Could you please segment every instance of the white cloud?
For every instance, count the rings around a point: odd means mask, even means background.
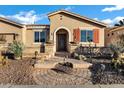
[[[70,11],[75,8],[71,6],[66,7],[64,10]]]
[[[121,16],[117,16],[119,17],[115,17],[114,19],[105,19],[101,21],[108,24],[111,26],[117,23],[121,20],[124,19],[124,15],[123,17]]]
[[[34,24],[36,22],[45,18],[47,18],[47,14],[46,16],[47,13],[41,14],[35,14],[37,13],[33,10],[29,10],[31,11],[22,11],[14,15],[4,15],[0,14],[1,17],[4,17],[15,21],[23,24]]]
[[[47,16],[47,15],[49,12],[41,14],[37,14],[34,10],[29,10],[31,11],[20,11],[19,13],[12,15],[6,15],[0,14],[0,17],[2,17],[13,20],[14,21],[24,24],[33,24],[40,20],[42,20],[48,17]],[[64,10],[70,11],[75,8],[72,6],[66,6],[68,7],[64,8]]]
[[[124,5],[118,5],[111,7],[107,7],[103,9],[102,8],[102,12],[109,12],[116,11],[124,9]]]
[[[99,19],[98,18],[94,18],[94,20],[99,21]]]
[[[112,25],[113,23],[114,22],[110,19],[105,19],[101,21],[107,24]]]
[[[118,16],[112,19],[108,18],[108,19],[99,20],[98,18],[93,18],[96,20],[100,21],[109,25],[110,26],[115,26],[113,25],[117,23],[121,20],[124,19],[124,16]]]

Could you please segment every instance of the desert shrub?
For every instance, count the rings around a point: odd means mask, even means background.
[[[34,52],[35,58],[36,59],[37,59],[38,53],[38,51],[36,51]]]
[[[110,46],[110,47],[113,52],[113,56],[112,63],[113,63],[115,68],[120,68],[121,65],[124,65],[124,60],[119,56],[124,53],[124,34],[121,35],[119,35],[117,41],[113,42]]]
[[[79,60],[83,60],[86,61],[87,60],[86,56],[82,55],[83,54],[74,53],[74,58]]]
[[[83,55],[79,55],[78,58],[79,60],[83,60],[86,61],[88,59]]]
[[[17,57],[21,57],[22,55],[22,51],[23,53],[24,46],[21,42],[17,41],[13,41],[13,43],[9,46],[9,50],[13,53],[14,53],[14,56]]]
[[[112,62],[115,69],[124,69],[123,66],[124,68],[124,60],[120,58],[116,59],[112,59]]]
[[[78,56],[80,56],[76,53],[74,53],[73,56],[75,59],[78,59]]]
[[[0,56],[0,64],[5,65],[6,65],[8,58],[5,56]]]

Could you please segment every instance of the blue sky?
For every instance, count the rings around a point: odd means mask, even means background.
[[[119,20],[124,19],[124,6],[101,5],[88,5],[90,6],[86,5],[87,6],[83,5],[26,5],[28,6],[23,5],[19,6],[19,5],[14,6],[14,5],[7,6],[1,5],[0,8],[0,16],[3,17],[19,22],[25,24],[31,24],[35,23],[40,24],[49,24],[49,21],[47,15],[49,13],[57,10],[64,9],[81,15],[84,16],[97,20],[107,23],[110,25],[112,25],[118,22]]]

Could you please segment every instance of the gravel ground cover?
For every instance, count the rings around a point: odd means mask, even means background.
[[[87,69],[72,69],[74,70],[70,73],[69,74],[57,71],[51,70],[53,69],[43,69],[41,70],[37,70],[34,74],[34,78],[37,83],[37,84],[47,86],[51,85],[49,86],[56,86],[63,85],[61,86],[68,85],[75,85],[79,86],[81,85],[92,84],[90,76],[91,76],[91,74],[89,70]]]
[[[0,84],[6,85],[5,84],[20,85],[34,85],[36,84],[34,80],[33,79],[32,73],[34,70],[34,69],[30,64],[30,59],[26,59],[28,58],[21,60],[9,60],[8,64],[4,66],[0,66]]]
[[[32,66],[30,63],[31,62],[31,58],[25,58],[22,60],[9,60],[9,62],[4,66],[0,66],[0,85],[9,85],[7,86],[14,85],[29,85],[40,86],[38,85],[45,86],[54,86],[52,87],[59,86],[65,86],[63,85],[69,86],[67,85],[74,86],[72,85],[79,86],[85,85],[100,84],[124,84],[124,76],[120,75],[120,74],[118,75],[114,72],[110,70],[108,66],[106,66],[107,70],[106,68],[105,73],[100,73],[96,72],[98,71],[97,65],[94,66],[95,70],[87,69],[73,69],[71,73],[68,74],[68,73],[59,72],[52,69],[37,69],[33,67]]]
[[[9,63],[8,64],[4,66],[0,66],[0,85],[8,85],[6,84],[11,85],[42,85],[46,86],[51,85],[53,86],[58,85],[79,85],[92,83],[90,81],[90,76],[91,74],[89,70],[87,69],[75,69],[71,72],[73,73],[68,74],[54,71],[55,70],[49,69],[37,69],[31,66],[30,61],[31,63],[31,58],[25,58],[22,60],[9,60]]]
[[[106,84],[104,85],[109,84],[124,84],[124,76],[123,72],[118,72],[118,70],[113,68],[112,64],[110,63],[102,63],[105,67],[105,69],[103,71],[99,68],[101,68],[101,63],[94,63],[92,69],[91,70],[92,76],[91,74],[92,83],[95,84]]]

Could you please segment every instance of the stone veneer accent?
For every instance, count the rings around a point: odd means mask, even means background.
[[[76,47],[77,49],[79,45],[77,44],[69,44],[69,53],[74,53],[76,51]]]
[[[50,56],[54,56],[55,52],[54,54],[54,44],[45,44],[45,53],[49,54]]]

